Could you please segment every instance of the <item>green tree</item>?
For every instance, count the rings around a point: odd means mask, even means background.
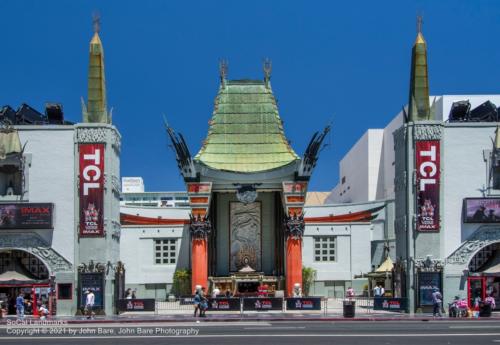
[[[177,296],[188,295],[192,295],[191,288],[191,271],[187,269],[177,269],[174,274],[173,280],[173,284],[172,288],[171,293]]]
[[[304,296],[309,296],[310,290],[311,287],[314,282],[315,277],[316,273],[316,270],[310,267],[303,267],[302,271],[303,291]]]

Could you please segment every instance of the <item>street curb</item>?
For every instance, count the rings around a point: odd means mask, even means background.
[[[192,323],[198,321],[205,323],[234,322],[302,322],[306,321],[321,322],[386,322],[390,321],[407,322],[413,322],[417,321],[426,322],[430,321],[445,322],[468,321],[472,322],[490,320],[495,321],[499,321],[500,317],[470,319],[472,318],[437,318],[429,317],[407,318],[381,317],[360,317],[354,318],[332,317],[289,318],[211,318],[209,317],[202,320],[193,318],[171,319],[114,319],[75,320],[53,319],[45,321],[56,321],[65,322],[61,325],[68,324],[81,324],[85,325],[96,324],[133,324],[156,323]],[[40,321],[37,319],[28,319],[27,322],[31,321],[35,324]],[[23,326],[23,324],[17,324],[13,321],[12,326]],[[0,325],[7,325],[7,322],[2,320]],[[12,320],[17,322],[17,319]],[[48,323],[49,327],[52,324]],[[26,324],[30,325],[31,323]]]

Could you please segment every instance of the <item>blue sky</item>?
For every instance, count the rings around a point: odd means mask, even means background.
[[[101,37],[104,45],[109,106],[113,107],[113,120],[123,137],[121,164],[122,176],[143,176],[147,190],[183,190],[184,186],[162,125],[162,113],[166,114],[171,125],[186,136],[193,156],[198,150],[206,134],[219,84],[218,61],[223,58],[229,60],[229,79],[262,78],[262,59],[269,56],[273,63],[272,83],[287,136],[298,153],[302,154],[313,132],[322,129],[333,117],[333,130],[312,179],[310,190],[330,190],[338,182],[338,162],[367,129],[384,127],[407,101],[411,47],[415,38],[417,12],[424,15],[424,35],[428,44],[431,94],[467,94],[498,93],[500,86],[500,1],[151,1],[24,1],[0,0],[0,11],[2,15],[0,71],[0,105],[8,104],[16,108],[23,101],[42,111],[46,101],[62,102],[68,120],[81,121],[80,96],[87,96],[88,43],[92,35],[92,13],[99,10],[102,20]]]

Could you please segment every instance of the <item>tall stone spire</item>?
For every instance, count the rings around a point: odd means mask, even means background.
[[[499,152],[500,152],[500,126],[497,126],[497,128],[495,132],[494,149],[494,151]]]
[[[412,51],[411,74],[409,101],[409,121],[414,121],[431,120],[431,109],[429,99],[429,86],[428,77],[427,54],[427,46],[422,33],[422,16],[417,16],[417,36]]]
[[[83,115],[83,121],[87,123],[111,123],[110,115],[108,117],[106,94],[104,63],[104,55],[103,46],[99,36],[100,26],[100,19],[98,15],[94,15],[93,21],[94,29],[94,34],[90,42],[89,62],[88,83],[88,100],[87,107],[82,101]]]

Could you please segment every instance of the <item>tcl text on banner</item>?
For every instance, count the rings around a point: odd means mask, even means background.
[[[416,150],[417,204],[417,231],[428,232],[439,232],[439,213],[440,207],[439,203],[440,179],[440,142],[437,140],[429,141],[416,141]]]
[[[80,215],[80,236],[104,236],[103,214],[104,194],[104,144],[79,144],[79,187],[80,205],[79,209]]]

